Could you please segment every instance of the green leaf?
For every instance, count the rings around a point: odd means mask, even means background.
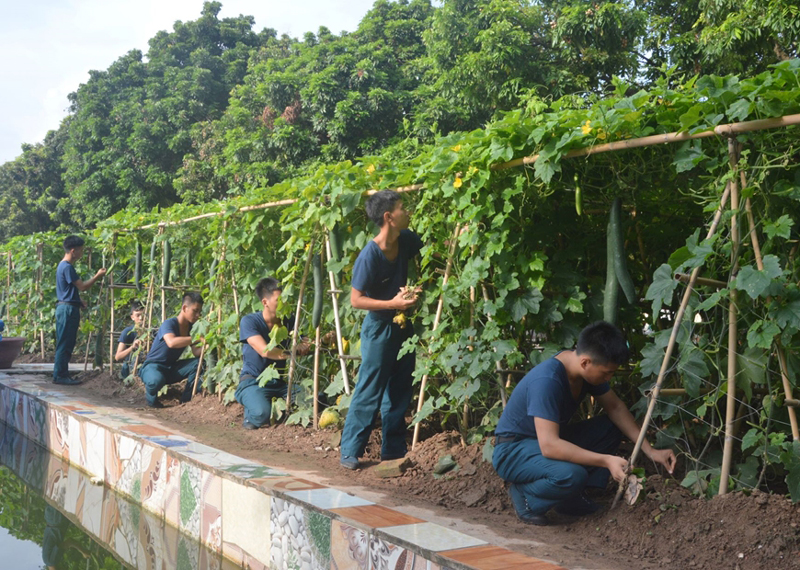
[[[753,104],[751,101],[742,98],[737,100],[728,107],[727,113],[730,118],[736,121],[744,121],[750,114]]]
[[[763,441],[763,436],[762,432],[755,428],[751,428],[743,437],[741,447],[743,452],[745,452],[756,446],[760,445]]]
[[[791,236],[791,230],[794,225],[794,222],[788,214],[784,214],[777,220],[773,222],[769,221],[765,222],[763,227],[766,234],[769,238],[773,238],[777,236],[782,238],[787,239]]]
[[[678,371],[682,377],[683,384],[686,389],[688,394],[693,398],[699,397],[700,389],[705,378],[709,376],[709,371],[705,361],[705,353],[690,343],[681,347],[681,351],[677,366]]]
[[[653,273],[653,282],[648,289],[645,298],[652,301],[652,318],[657,320],[661,307],[666,304],[669,305],[671,301],[678,282],[673,278],[672,269],[669,264],[664,263]]]
[[[770,321],[759,320],[752,324],[747,333],[747,339],[749,347],[758,347],[766,349],[770,348],[773,340],[776,335],[780,334],[780,329],[774,322]]]
[[[537,289],[530,289],[524,294],[518,297],[513,301],[511,309],[511,314],[514,321],[519,322],[526,314],[536,314],[539,312],[540,304],[543,298],[541,292]]]
[[[703,152],[699,139],[692,141],[686,141],[677,151],[673,163],[676,169],[677,173],[681,173],[691,170],[707,157]]]
[[[734,287],[739,290],[745,291],[753,300],[763,295],[766,296],[766,292],[771,283],[771,278],[767,275],[766,271],[760,271],[749,265],[741,268],[734,282]]]

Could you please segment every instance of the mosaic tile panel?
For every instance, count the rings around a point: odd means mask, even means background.
[[[199,539],[200,533],[200,520],[202,496],[201,495],[201,470],[196,466],[187,462],[181,462],[180,487],[180,507],[179,511],[180,529],[193,538]]]
[[[46,445],[48,432],[48,416],[46,406],[41,402],[33,398],[28,398],[27,411],[27,436],[34,441],[42,445]]]
[[[362,506],[333,509],[330,511],[340,516],[357,522],[370,528],[376,528],[418,523],[424,522],[423,520],[380,505],[368,505]]]
[[[141,492],[141,500],[144,507],[160,516],[164,516],[164,502],[167,478],[167,458],[165,450],[143,443],[142,450],[142,469]]]
[[[85,448],[85,441],[84,426],[85,422],[70,414],[67,421],[69,426],[68,437],[68,445],[70,450],[69,461],[74,465],[82,469],[86,469]]]
[[[163,537],[163,521],[145,510],[143,510],[140,520],[137,559],[138,566],[140,570],[161,570],[164,568]]]
[[[326,568],[330,566],[331,518],[316,511],[303,509],[301,506],[274,496],[271,501],[270,523],[271,551],[270,567],[279,570]]]
[[[142,464],[141,459],[142,443],[119,433],[113,433],[106,440],[105,482],[117,491],[131,496],[134,500],[139,501],[141,497],[141,482]]]
[[[222,505],[236,505],[235,508],[223,507],[222,512],[222,548],[224,556],[244,563],[251,558],[265,565],[269,564],[271,550],[270,531],[270,497],[257,489],[226,479],[222,479]]]
[[[369,570],[370,564],[370,535],[366,530],[352,526],[334,519],[331,524],[331,536],[330,547],[332,567],[338,570]]]
[[[320,509],[326,510],[330,509],[368,505],[375,504],[372,502],[361,498],[332,488],[315,489],[289,492],[286,495],[312,505]]]
[[[479,570],[567,570],[560,566],[492,545],[486,545],[477,547],[441,552],[444,557],[469,565]]]
[[[139,548],[139,539],[141,512],[139,508],[115,493],[109,493],[103,505],[102,530],[99,536],[101,541],[105,543],[127,563],[133,566],[137,565],[136,561]]]
[[[80,503],[75,513],[77,517],[79,511],[81,514],[79,518],[83,527],[93,534],[97,536],[101,535],[103,502],[104,502],[107,489],[101,485],[84,485],[82,487],[82,494],[79,500]]]
[[[68,479],[67,475],[69,464],[62,459],[52,455],[48,461],[47,476],[44,492],[44,496],[52,501],[62,509],[66,501],[66,488]]]
[[[212,473],[203,471],[201,478],[201,488],[200,539],[206,546],[216,552],[221,552],[222,544],[222,482],[220,478]]]
[[[68,460],[70,455],[69,452],[69,415],[55,408],[50,408],[49,413],[49,425],[50,435],[48,445],[51,453],[64,458]],[[9,392],[8,389],[3,392]]]
[[[106,437],[112,437],[105,428],[91,422],[84,422],[82,433],[83,433],[82,443],[84,451],[85,463],[85,470],[92,476],[104,477],[105,469],[105,461]]]
[[[442,570],[439,565],[412,551],[391,543],[379,538],[373,537],[370,543],[370,570]]]
[[[463,548],[488,544],[484,541],[427,521],[422,523],[396,526],[383,528],[379,532],[393,538],[401,539],[411,544],[434,552],[446,549]]]
[[[167,523],[177,528],[180,524],[180,461],[173,457],[167,455],[166,464],[166,477],[163,502],[164,508],[164,517]]]
[[[325,488],[325,485],[309,481],[305,479],[288,476],[282,477],[252,478],[247,481],[256,485],[271,494],[275,490],[284,492],[317,489]]]

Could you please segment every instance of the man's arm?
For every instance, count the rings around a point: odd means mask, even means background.
[[[351,307],[358,309],[375,311],[380,310],[404,310],[412,307],[416,304],[417,298],[416,294],[412,299],[405,299],[402,292],[398,292],[394,298],[389,300],[377,300],[363,294],[365,293],[351,287]]]
[[[86,281],[82,281],[81,279],[74,280],[73,283],[78,290],[82,292],[87,290],[92,287],[97,280],[101,278],[106,274],[106,269],[101,267],[93,277]]]
[[[596,397],[597,400],[606,411],[610,419],[622,432],[626,437],[632,441],[637,441],[640,434],[640,428],[627,407],[614,392],[612,389],[604,394]],[[676,458],[673,451],[669,449],[659,450],[654,449],[645,437],[642,446],[642,451],[652,460],[664,466],[670,474],[672,474],[676,463]]]
[[[140,343],[142,341],[139,339],[135,339],[130,345],[126,345],[126,343],[120,342],[117,349],[114,357],[116,361],[120,361],[127,357]]]
[[[271,350],[267,350],[268,345],[262,335],[257,334],[248,337],[247,342],[257,353],[263,357],[269,358],[273,360],[283,360],[287,358],[285,351],[280,347],[275,347]]]
[[[623,458],[613,455],[601,454],[587,450],[560,438],[559,427],[558,423],[535,416],[534,420],[536,432],[542,453],[546,458],[563,461],[585,466],[603,467],[608,469],[615,480],[622,481],[626,475],[625,470],[628,462]]]

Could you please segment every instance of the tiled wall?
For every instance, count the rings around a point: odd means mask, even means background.
[[[141,504],[143,513],[166,528],[178,529],[191,543],[204,545],[213,553],[220,553],[228,562],[245,568],[362,570],[449,570],[473,568],[501,568],[554,569],[558,566],[489,545],[483,540],[409,516],[346,493],[323,486],[207,446],[146,423],[119,410],[73,399],[69,392],[35,377],[0,375],[0,420],[49,449],[54,455],[103,480],[107,486]],[[137,528],[116,531],[142,533]],[[92,529],[97,528],[97,521],[88,521]],[[200,551],[193,547],[185,555]]]

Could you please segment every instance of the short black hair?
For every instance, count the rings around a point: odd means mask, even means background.
[[[384,225],[384,213],[391,212],[396,208],[396,203],[402,199],[401,195],[397,192],[392,190],[381,190],[370,196],[365,205],[367,215],[370,220],[380,227]]]
[[[130,312],[131,314],[135,312],[144,310],[144,307],[141,302],[137,300],[133,300],[130,304]]]
[[[261,278],[256,286],[255,291],[258,298],[260,300],[264,299],[275,291],[282,291],[283,288],[278,280],[273,277]]]
[[[74,235],[70,235],[64,239],[63,243],[63,247],[65,252],[69,252],[70,250],[78,248],[85,245],[84,239],[79,236]]]
[[[183,297],[182,304],[188,304],[186,305],[195,304],[203,304],[203,298],[199,292],[191,291],[193,292],[186,292]]]
[[[577,355],[588,355],[594,363],[602,366],[611,363],[621,366],[627,363],[629,358],[629,351],[627,342],[622,333],[617,327],[607,321],[596,321],[583,329],[579,335],[576,350]]]

